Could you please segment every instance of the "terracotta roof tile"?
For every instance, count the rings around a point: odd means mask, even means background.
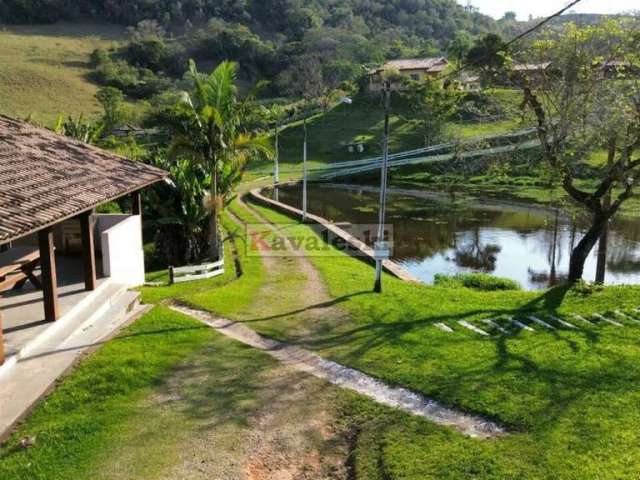
[[[168,175],[166,171],[138,162],[132,161],[117,155],[11,118],[0,115],[0,244],[49,226],[161,180]]]
[[[443,57],[437,57],[433,58],[400,59],[389,61],[382,67],[371,72],[373,73],[383,71],[388,69],[405,70],[424,70],[435,73],[440,72],[446,69],[448,65],[447,59]]]

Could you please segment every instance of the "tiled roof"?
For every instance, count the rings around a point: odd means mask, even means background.
[[[374,71],[377,72],[389,69],[404,70],[424,70],[435,73],[443,71],[448,65],[447,59],[443,57],[437,57],[433,58],[403,59],[393,60],[389,61],[382,67]]]
[[[29,124],[0,115],[0,244],[57,223],[159,181],[169,175],[165,171],[142,163],[133,161]]]

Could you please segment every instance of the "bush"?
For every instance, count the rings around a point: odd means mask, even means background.
[[[516,290],[521,290],[519,283],[513,280],[505,278],[497,277],[488,274],[478,273],[466,273],[453,276],[449,276],[438,273],[435,277],[434,285],[449,288],[469,288],[482,291],[493,291]]]

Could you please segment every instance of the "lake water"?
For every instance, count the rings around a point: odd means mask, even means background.
[[[447,196],[435,193],[392,190],[388,198],[387,223],[393,226],[393,258],[415,276],[428,283],[432,283],[436,274],[454,274],[462,272],[483,272],[516,280],[526,289],[543,289],[560,282],[567,276],[571,247],[580,240],[584,225],[580,218],[575,219],[562,212],[520,202],[480,199],[468,197],[453,200]],[[311,185],[308,194],[309,211],[332,221],[365,224],[377,223],[378,192],[367,187],[339,188]],[[627,284],[640,283],[640,221],[619,219],[612,223],[609,236],[606,284]],[[280,200],[298,208],[301,204],[301,187],[280,188]],[[594,280],[597,262],[596,245],[585,266],[585,280]]]

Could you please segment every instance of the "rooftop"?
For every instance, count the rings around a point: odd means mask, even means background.
[[[35,127],[28,123],[0,115],[0,243],[4,243],[55,224],[164,179],[169,174],[160,169],[113,154],[42,128]]]
[[[404,70],[426,70],[430,72],[440,72],[446,69],[448,62],[445,57],[434,57],[432,58],[400,59],[390,61],[380,68],[374,71],[373,73],[389,69]]]

